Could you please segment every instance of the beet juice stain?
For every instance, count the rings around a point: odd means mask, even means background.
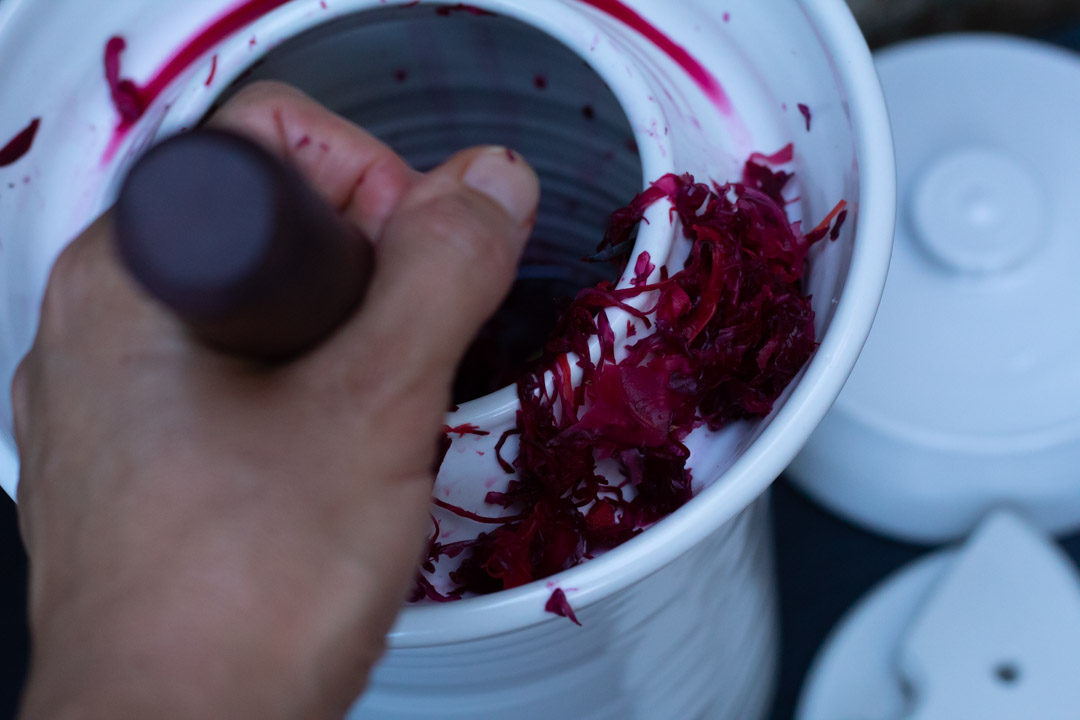
[[[637,12],[620,0],[578,0],[611,16],[636,31],[647,39],[679,65],[724,115],[731,115],[733,111],[731,102],[718,79],[682,46],[677,43]]]
[[[216,74],[218,61],[218,55],[214,54],[212,58],[211,67],[208,76],[204,82],[204,85],[209,88],[212,84]]]
[[[476,16],[495,16],[495,13],[466,3],[456,3],[458,4],[441,6],[436,9],[436,14],[443,17],[447,17],[456,12],[462,12]]]
[[[28,125],[0,149],[0,167],[5,167],[15,163],[28,153],[32,146],[41,122],[41,118],[34,118]]]
[[[142,85],[122,76],[121,56],[127,46],[126,38],[116,35],[108,40],[104,53],[104,70],[111,97],[119,118],[107,158],[134,124],[141,118],[145,111],[173,81],[206,53],[231,35],[273,10],[285,4],[288,0],[247,0],[216,18],[179,48]]]
[[[106,154],[107,160],[131,127],[141,118],[145,111],[173,81],[206,53],[226,38],[291,0],[247,0],[213,20],[174,52],[158,70],[142,85],[122,76],[120,58],[127,46],[126,38],[116,35],[108,40],[104,53],[105,76],[119,120]],[[467,4],[459,3],[437,9],[438,13],[444,15],[459,11],[478,16],[495,14]],[[211,67],[211,80],[216,67]],[[327,6],[323,3],[321,7],[325,10]]]
[[[142,85],[121,76],[120,57],[127,44],[125,38],[116,35],[107,42],[104,55],[105,73],[113,103],[120,118],[109,147],[114,149],[119,141],[167,86],[203,55],[231,35],[291,0],[247,0],[216,18],[185,43]],[[577,0],[607,14],[637,31],[675,61],[726,116],[732,113],[731,103],[718,79],[685,49],[620,0]],[[464,3],[437,7],[436,12],[441,15],[462,12],[477,16],[489,16],[495,13]]]

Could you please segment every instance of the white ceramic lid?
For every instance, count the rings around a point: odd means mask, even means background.
[[[857,602],[830,633],[808,671],[795,714],[796,720],[919,720],[967,718],[1017,720],[1075,718],[1080,691],[1075,681],[1080,663],[1080,576],[1071,557],[1022,517],[1003,509],[984,519],[960,549],[935,551],[895,571]]]
[[[876,61],[893,124],[898,176],[898,217],[892,264],[875,326],[845,389],[788,472],[796,483],[829,509],[868,528],[905,540],[933,543],[965,536],[990,507],[1005,503],[1021,508],[1041,529],[1059,533],[1080,527],[1080,200],[1080,130],[1080,56],[1048,45],[1006,36],[954,34],[907,43],[879,52]]]
[[[854,605],[840,620],[814,658],[801,691],[794,716],[795,720],[895,720],[905,717],[909,702],[895,663],[896,650],[908,627],[937,585],[946,577],[956,559],[957,552],[951,549],[936,551],[904,566],[877,585]]]

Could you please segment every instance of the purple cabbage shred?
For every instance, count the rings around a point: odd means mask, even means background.
[[[552,593],[545,605],[545,611],[568,619],[580,627],[582,624],[578,619],[564,592],[561,588],[556,588]]]
[[[495,451],[502,469],[514,475],[505,491],[487,494],[493,517],[480,516],[438,501],[444,509],[497,526],[469,541],[439,544],[437,525],[421,570],[430,571],[444,557],[461,558],[450,578],[455,588],[446,595],[436,592],[422,572],[413,597],[446,600],[512,588],[558,573],[628,540],[687,503],[693,495],[685,438],[698,426],[718,430],[740,420],[764,417],[816,348],[814,313],[801,285],[809,248],[824,237],[836,238],[847,214],[843,201],[808,234],[786,218],[784,191],[793,174],[771,167],[792,160],[791,145],[770,156],[755,154],[745,165],[741,181],[724,185],[697,183],[690,175],[662,177],[615,214],[597,251],[629,245],[649,206],[666,199],[691,248],[683,268],[669,275],[664,267],[650,283],[655,266],[646,252],[636,257],[632,284],[623,289],[606,282],[580,292],[549,337],[541,360],[516,383],[519,402],[516,427],[500,439]],[[617,360],[611,311],[622,308],[647,328],[630,338]],[[563,594],[557,590],[545,609],[575,620]],[[518,456],[509,459],[500,452],[509,435],[519,436]],[[580,383],[571,382],[572,361],[583,371]],[[596,338],[601,350],[593,361],[589,345]],[[631,301],[645,302],[645,311],[629,305]]]

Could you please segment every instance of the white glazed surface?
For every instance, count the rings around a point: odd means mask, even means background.
[[[841,618],[818,652],[807,674],[795,712],[795,720],[836,720],[841,717],[862,720],[895,720],[903,717],[908,705],[901,679],[896,670],[896,652],[906,630],[956,560],[957,550],[951,549],[931,553],[901,568],[874,587]]]
[[[463,720],[478,718],[549,718],[654,720],[658,718],[695,718],[745,720],[764,717],[771,700],[777,659],[778,625],[767,501],[764,497],[689,552],[640,581],[577,612],[582,628],[560,618],[496,635],[445,644],[393,647],[375,669],[370,690],[349,716],[349,720],[433,718]]]
[[[984,519],[959,549],[948,549],[923,556],[894,572],[854,605],[830,633],[809,670],[795,716],[799,720],[931,718],[1041,718],[1074,718],[1080,695],[1075,680],[1080,667],[1080,581],[1075,564],[1061,548],[1021,516],[999,509]],[[1012,678],[1001,673],[1011,668]]]
[[[729,181],[751,150],[771,152],[794,140],[799,200],[790,210],[816,223],[842,198],[852,210],[840,238],[814,253],[808,282],[822,342],[814,358],[768,419],[690,438],[693,472],[707,487],[687,506],[630,543],[548,581],[447,605],[406,608],[389,637],[390,649],[354,717],[443,717],[462,708],[460,717],[696,717],[744,719],[759,717],[767,706],[775,660],[774,592],[765,515],[759,498],[797,451],[837,395],[866,336],[884,281],[892,232],[893,168],[887,119],[868,51],[842,0],[732,0],[720,6],[711,0],[629,2],[719,77],[735,112],[722,114],[681,71],[639,35],[576,0],[489,0],[472,3],[522,20],[564,42],[604,77],[621,103],[636,137],[646,181],[671,170]],[[114,2],[106,14],[78,0],[51,0],[47,18],[64,18],[52,29],[34,0],[0,2],[0,65],[18,70],[0,76],[0,138],[15,134],[34,116],[44,118],[33,150],[0,175],[0,382],[5,385],[31,340],[48,267],[63,244],[107,204],[123,166],[154,137],[191,124],[248,64],[287,37],[349,11],[380,5],[372,0],[295,0],[218,46],[215,81],[206,87],[212,59],[204,57],[153,105],[110,160],[102,160],[116,121],[101,74],[101,52],[109,35],[128,36],[123,73],[137,79],[149,76],[171,52],[229,4],[220,0],[190,0],[184,3]],[[506,423],[512,408],[505,391],[463,406],[449,422]],[[0,402],[0,483],[14,495],[17,465],[10,433],[10,405]],[[638,248],[671,249],[672,232],[662,209],[653,213]],[[554,585],[564,588],[585,628],[543,612]],[[806,131],[798,103],[812,108],[812,130]]]
[[[968,716],[988,720],[1031,718],[1066,720],[1075,716],[1080,703],[1080,687],[1075,680],[1080,672],[1080,575],[1073,560],[1054,541],[1012,510],[999,509],[986,516],[966,541],[953,564],[906,630],[896,653],[899,674],[914,691],[912,719],[941,720]]]
[[[849,382],[788,472],[799,485],[830,510],[877,532],[912,542],[937,543],[965,537],[992,508],[1005,504],[1020,509],[1045,531],[1064,534],[1080,527],[1080,366],[1075,362],[1080,336],[1075,316],[1080,293],[1074,270],[1080,258],[1076,227],[1080,221],[1080,146],[1069,110],[1080,100],[1080,56],[1052,45],[1014,37],[972,34],[938,36],[900,44],[882,51],[876,59],[895,131],[900,208],[892,266],[875,326]]]

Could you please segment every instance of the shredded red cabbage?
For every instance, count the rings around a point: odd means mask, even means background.
[[[0,167],[4,167],[15,163],[30,151],[41,122],[41,118],[34,118],[23,130],[18,133],[0,149]]]
[[[443,430],[444,435],[456,435],[460,438],[466,435],[485,436],[491,434],[487,431],[485,431],[470,423],[466,423],[455,427],[445,426]]]
[[[564,591],[560,588],[556,588],[552,593],[545,605],[545,611],[568,619],[581,627],[581,623],[577,618],[574,611],[567,598]]]
[[[847,213],[842,202],[808,234],[785,216],[783,191],[793,175],[769,166],[792,160],[790,145],[772,156],[754,155],[745,165],[741,182],[722,185],[697,183],[690,175],[662,177],[613,217],[598,251],[629,245],[648,207],[666,198],[692,246],[683,269],[669,276],[644,253],[635,258],[633,281],[627,289],[604,283],[580,292],[552,332],[539,363],[516,382],[520,406],[515,427],[498,440],[495,451],[501,468],[514,475],[504,492],[487,493],[493,516],[512,512],[510,517],[481,517],[440,501],[438,505],[461,516],[500,525],[472,540],[446,545],[438,543],[438,525],[423,566],[428,572],[444,557],[461,557],[460,566],[449,575],[455,590],[442,596],[423,577],[413,596],[444,600],[508,589],[557,573],[630,539],[692,499],[686,437],[697,426],[717,430],[736,420],[763,417],[816,348],[813,309],[801,286],[809,246],[827,236],[836,237]],[[647,328],[616,360],[615,336],[608,313],[622,308]],[[500,452],[509,436],[520,436],[517,457],[508,460]],[[564,615],[565,595],[555,592],[546,609]],[[571,382],[571,357],[584,373],[579,384]],[[648,301],[644,311],[627,304],[636,298]],[[600,352],[594,362],[589,344],[598,341]],[[598,462],[618,472],[600,472]]]

